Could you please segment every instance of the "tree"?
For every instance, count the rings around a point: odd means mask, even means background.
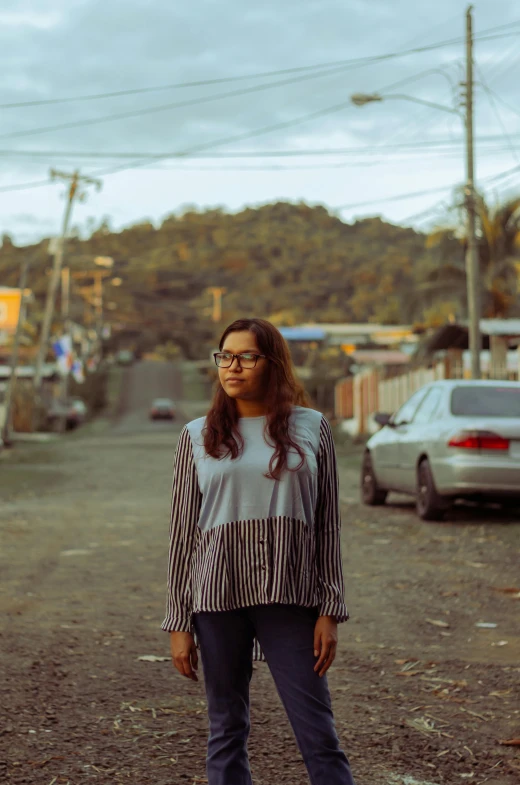
[[[483,198],[479,197],[477,203],[478,233],[478,243],[482,290],[482,314],[489,318],[503,318],[518,310],[518,264],[520,260],[520,198],[515,198],[491,208]],[[444,302],[447,293],[462,305],[466,298],[466,270],[465,266],[466,238],[464,233],[452,227],[437,230],[428,237],[427,246],[431,252],[429,267],[425,270],[419,285],[422,300],[431,310],[435,304]]]

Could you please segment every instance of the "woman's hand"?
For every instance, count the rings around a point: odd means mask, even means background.
[[[320,616],[316,622],[314,634],[314,655],[319,658],[314,667],[314,671],[319,673],[319,677],[323,677],[335,659],[338,639],[337,630],[337,622],[334,616]]]
[[[196,672],[198,667],[198,657],[195,642],[192,634],[188,632],[182,632],[178,631],[170,633],[170,643],[172,660],[175,667],[181,675],[194,681],[198,681],[198,677]]]

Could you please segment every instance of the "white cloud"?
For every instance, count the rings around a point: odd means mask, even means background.
[[[26,10],[0,11],[0,26],[11,28],[33,28],[40,31],[46,31],[52,29],[58,25],[62,18],[62,15],[56,11],[49,10],[47,11],[34,11]]]

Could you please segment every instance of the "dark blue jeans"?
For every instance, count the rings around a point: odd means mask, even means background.
[[[321,678],[314,672],[313,635],[317,615],[316,611],[292,605],[261,605],[232,611],[199,613],[195,615],[195,628],[200,645],[208,707],[210,730],[208,745],[207,768],[209,785],[252,785],[246,745],[250,728],[249,701],[249,685],[252,675],[252,657],[254,637],[259,641],[294,732],[310,778],[312,785],[355,785],[348,761],[340,747],[334,723],[326,677]]]

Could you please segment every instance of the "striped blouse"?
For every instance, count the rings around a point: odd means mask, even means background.
[[[206,454],[203,443],[204,417],[190,423],[181,431],[174,461],[168,570],[167,613],[161,628],[166,631],[192,631],[192,614],[203,611],[222,611],[260,604],[283,603],[317,608],[320,615],[334,616],[339,623],[349,618],[345,604],[340,541],[340,517],[336,456],[329,422],[318,411],[294,406],[290,421],[291,434],[305,453],[305,463],[299,468],[300,458],[294,450],[289,452],[288,465],[295,471],[287,471],[276,481],[266,477],[274,446],[265,434],[265,417],[241,418],[238,423],[244,442],[242,454],[235,461],[228,457],[216,459]]]

